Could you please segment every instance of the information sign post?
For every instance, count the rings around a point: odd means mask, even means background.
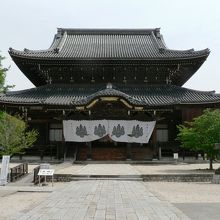
[[[177,163],[178,157],[178,153],[174,153],[173,156],[176,163]]]
[[[10,156],[3,156],[2,161],[1,173],[0,178],[0,185],[6,185],[8,182],[7,181],[9,170]]]
[[[45,178],[45,184],[46,182],[46,177],[49,176],[51,177],[52,181],[52,187],[53,185],[53,181],[54,181],[53,177],[54,173],[54,169],[40,169],[38,173],[39,181],[39,185],[40,187],[40,182],[41,176],[44,176]]]

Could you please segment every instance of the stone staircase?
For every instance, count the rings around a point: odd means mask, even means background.
[[[88,180],[114,180],[121,181],[119,180],[124,181],[143,181],[143,177],[140,175],[72,175],[70,178],[71,181]]]

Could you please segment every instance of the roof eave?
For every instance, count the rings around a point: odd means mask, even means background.
[[[138,61],[138,60],[145,61],[163,61],[161,60],[167,61],[172,60],[176,61],[183,60],[195,59],[202,58],[206,59],[209,56],[210,52],[204,53],[197,55],[196,53],[196,55],[181,57],[163,57],[141,58],[137,57],[129,58],[93,58],[95,57],[87,58],[80,58],[62,57],[40,57],[29,55],[22,51],[20,51],[18,55],[18,52],[17,54],[10,51],[9,52],[10,55],[13,59],[13,57],[20,58],[28,60],[57,60],[82,61],[98,61],[96,60],[103,61],[133,61],[131,60]]]

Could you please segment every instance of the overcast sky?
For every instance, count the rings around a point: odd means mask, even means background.
[[[16,66],[11,59],[7,51],[9,47],[21,50],[25,48],[32,49],[47,49],[52,42],[57,27],[70,28],[153,28],[160,27],[166,43],[170,49],[188,49],[192,48],[199,50],[209,48],[211,53],[206,62],[184,86],[185,87],[200,90],[214,90],[220,94],[220,73],[219,69],[220,57],[220,30],[219,26],[220,18],[220,0],[186,0],[182,1],[178,0],[83,0],[5,0],[1,2],[1,9],[0,18],[1,22],[0,47],[1,54],[7,58],[3,63],[5,67],[11,66],[10,70],[7,77],[7,84],[14,84],[16,90],[26,89],[34,86],[22,73]]]

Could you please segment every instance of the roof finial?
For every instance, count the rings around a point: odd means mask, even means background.
[[[111,83],[107,83],[106,88],[108,89],[112,89],[112,84]]]

